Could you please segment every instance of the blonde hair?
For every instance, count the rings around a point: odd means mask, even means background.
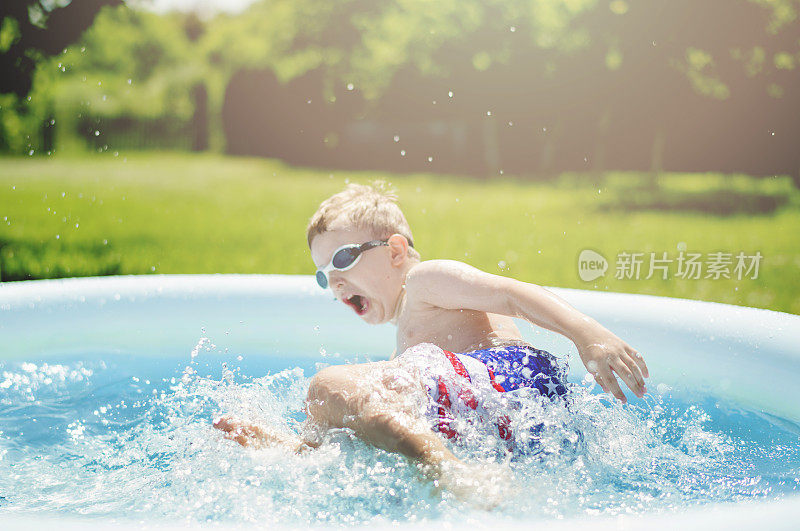
[[[413,239],[409,225],[397,203],[397,196],[387,183],[381,180],[375,180],[370,185],[350,184],[342,191],[324,200],[311,218],[307,227],[307,237],[309,248],[314,237],[326,231],[349,227],[369,231],[377,238],[387,238],[393,234],[402,234],[408,241],[410,246],[408,252],[409,256],[418,260],[421,256],[413,247]]]

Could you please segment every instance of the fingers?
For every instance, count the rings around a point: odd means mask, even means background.
[[[613,375],[608,365],[600,368],[595,375],[595,379],[601,386],[605,392],[609,392],[624,403],[626,403],[627,399],[621,389],[616,379]],[[597,380],[599,375],[599,381]]]
[[[638,367],[633,371],[621,358],[617,358],[611,362],[611,367],[634,393],[641,398],[644,393],[644,383],[640,375],[637,379]]]
[[[649,378],[649,371],[644,359],[641,353],[630,347],[626,347],[626,350],[630,355],[645,378]]]
[[[625,364],[627,368],[631,373],[633,377],[636,384],[636,388],[640,390],[642,394],[646,392],[646,383],[643,375],[639,366],[632,357],[628,356],[621,357],[621,362]],[[632,390],[636,391],[636,389],[631,387]]]
[[[644,388],[646,384],[644,380],[644,376],[635,356],[637,353],[633,349],[626,347],[624,353],[620,355],[621,362],[624,363],[631,372],[639,388]]]

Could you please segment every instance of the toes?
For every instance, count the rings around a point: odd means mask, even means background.
[[[231,421],[230,417],[222,417],[213,421],[213,427],[222,431],[229,432],[235,428]]]

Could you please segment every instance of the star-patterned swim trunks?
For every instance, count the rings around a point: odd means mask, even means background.
[[[498,391],[507,392],[516,390],[522,387],[527,387],[537,389],[541,395],[551,398],[563,397],[566,393],[566,365],[548,352],[528,345],[515,345],[489,348],[460,354],[474,358],[482,362],[494,376],[493,380],[501,387],[494,386]]]
[[[562,398],[567,394],[566,378],[567,364],[549,353],[526,344],[493,347],[464,353],[455,353],[441,349],[435,345],[424,343],[408,349],[400,356],[410,363],[415,363],[425,370],[421,372],[429,398],[427,416],[433,421],[432,428],[450,438],[456,437],[459,431],[457,419],[472,411],[484,419],[492,418],[496,420],[496,431],[502,439],[510,441],[512,437],[508,416],[501,412],[492,412],[488,402],[494,401],[491,395],[509,394],[522,388],[527,388],[551,400]]]

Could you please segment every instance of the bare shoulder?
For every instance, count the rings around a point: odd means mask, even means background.
[[[465,263],[458,261],[441,259],[443,260],[429,260],[420,263],[410,270],[406,278],[406,291],[409,298],[419,302],[427,302],[440,307],[443,302],[442,297],[465,289],[474,284],[479,277],[485,273]]]
[[[406,278],[406,287],[407,291],[411,291],[423,288],[431,282],[441,282],[450,279],[454,279],[463,278],[464,274],[468,274],[472,272],[479,272],[473,267],[460,261],[441,259],[436,260],[429,260],[421,262],[410,270]]]
[[[513,290],[515,281],[509,278],[491,274],[459,261],[449,260],[432,260],[423,262],[411,268],[406,279],[406,290],[409,302],[420,303],[447,309],[468,309],[493,313],[502,313],[507,310],[507,295]]]

